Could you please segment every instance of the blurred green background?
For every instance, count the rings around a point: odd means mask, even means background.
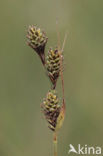
[[[59,134],[58,153],[59,156],[68,156],[69,144],[73,144],[76,148],[78,144],[92,146],[103,146],[103,1],[101,0],[42,0],[1,0],[0,3],[0,156],[52,156],[52,132],[47,128],[47,124],[43,117],[40,107],[40,104],[51,86],[40,61],[36,54],[26,43],[26,34],[29,25],[36,24],[45,30],[49,39],[46,48],[47,52],[50,46],[55,47],[57,43],[56,24],[56,18],[58,18],[61,43],[62,44],[65,32],[69,32],[64,51],[64,58],[65,56],[64,65],[65,94],[66,100],[66,115],[64,124]],[[57,89],[60,94],[61,86],[60,80],[59,79]]]

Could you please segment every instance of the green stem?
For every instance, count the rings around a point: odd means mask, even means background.
[[[54,156],[57,156],[57,136],[56,132],[54,132],[53,139],[54,152]]]

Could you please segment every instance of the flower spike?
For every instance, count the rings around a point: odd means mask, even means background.
[[[28,41],[27,42],[29,46],[35,50],[40,57],[43,64],[44,66],[45,62],[45,53],[44,53],[46,42],[47,44],[48,37],[47,39],[46,35],[44,31],[41,31],[41,29],[36,27],[37,26],[29,26],[27,38],[28,38]]]

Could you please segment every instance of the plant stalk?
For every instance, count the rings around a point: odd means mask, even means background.
[[[57,133],[55,131],[53,135],[53,140],[54,152],[54,156],[57,156]]]

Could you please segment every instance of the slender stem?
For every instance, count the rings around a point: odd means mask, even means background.
[[[63,98],[63,102],[62,107],[64,111],[65,114],[65,101],[64,88],[64,84],[63,71],[63,57],[62,52],[63,54],[64,46],[66,41],[67,35],[67,33],[66,33],[64,38],[64,42],[63,43],[61,52],[60,56],[61,60],[60,58],[60,63],[61,71],[60,69],[61,78],[62,88]]]
[[[63,101],[65,99],[64,94],[64,84],[63,71],[63,60],[62,55],[59,56],[61,57],[60,64],[61,68],[60,72],[61,76],[62,90],[63,96]]]
[[[58,24],[58,19],[56,19],[56,27],[57,35],[57,39],[58,43],[57,41],[58,49],[60,49],[60,36]]]
[[[53,140],[54,152],[54,156],[57,156],[57,133],[55,131],[53,135]]]
[[[64,84],[63,71],[63,55],[62,55],[64,48],[67,36],[67,32],[65,35],[62,47],[62,50],[60,47],[60,34],[58,28],[58,20],[56,20],[56,27],[57,31],[58,45],[58,50],[60,51],[59,56],[60,54],[60,70],[61,80],[62,88],[62,92],[63,96],[62,94],[63,98],[63,102],[62,107],[64,114],[65,112],[65,101],[64,88]]]

